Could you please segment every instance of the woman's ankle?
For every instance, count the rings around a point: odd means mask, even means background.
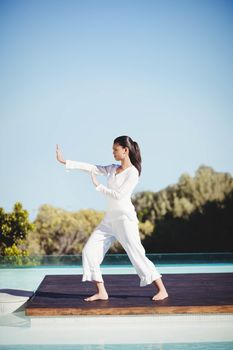
[[[107,291],[106,290],[103,282],[98,282],[96,281],[97,292],[100,294],[107,294]]]

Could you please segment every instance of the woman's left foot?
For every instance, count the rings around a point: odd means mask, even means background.
[[[168,297],[168,293],[165,291],[161,291],[159,292],[151,298],[153,299],[151,300],[162,300]]]
[[[100,292],[102,293],[97,293],[90,297],[83,299],[86,301],[102,300],[108,300],[108,294],[104,292]]]

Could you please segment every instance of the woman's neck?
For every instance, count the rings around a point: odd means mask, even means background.
[[[121,168],[124,169],[125,169],[133,165],[129,159],[123,159],[121,162]]]

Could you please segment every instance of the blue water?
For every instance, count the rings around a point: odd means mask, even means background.
[[[155,344],[128,344],[92,345],[47,345],[25,345],[3,346],[0,345],[0,350],[61,350],[233,350],[233,342],[219,342],[215,343],[209,342],[203,342],[201,343],[179,343],[159,344],[161,343]]]
[[[56,274],[75,274],[82,275],[83,271],[82,267],[68,266],[39,266],[41,267],[9,268],[0,268],[0,289],[11,288],[29,290],[35,291],[45,276],[45,275]],[[208,263],[202,264],[193,263],[191,264],[166,264],[156,265],[157,270],[162,274],[196,273],[216,273],[233,272],[233,263]],[[132,265],[102,265],[101,270],[104,279],[104,274],[136,274],[136,271]]]

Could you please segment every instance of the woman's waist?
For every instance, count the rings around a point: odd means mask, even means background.
[[[134,207],[131,209],[126,209],[128,208],[122,209],[124,208],[118,209],[107,209],[105,215],[105,219],[114,220],[118,219],[122,219],[126,217],[131,220],[133,220],[138,222],[137,213]]]
[[[107,208],[112,209],[124,209],[129,210],[133,208],[134,208],[134,206],[131,200],[131,198],[124,198],[120,200],[118,200],[107,198]]]

